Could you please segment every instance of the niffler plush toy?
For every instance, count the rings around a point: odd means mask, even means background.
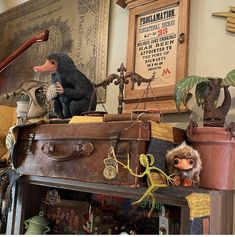
[[[97,102],[96,98],[96,94],[94,94],[94,88],[90,80],[80,71],[76,67],[73,61],[67,54],[59,52],[48,54],[45,64],[41,66],[35,66],[33,70],[40,72],[51,72],[52,78],[52,82],[55,86],[55,91],[57,95],[54,99],[54,110],[58,118],[70,118],[75,115],[79,115],[84,112],[88,111],[95,111]]]

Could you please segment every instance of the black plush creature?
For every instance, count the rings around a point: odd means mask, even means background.
[[[75,115],[80,115],[80,114],[89,110],[91,111],[95,111],[97,102],[96,95],[94,92],[94,88],[90,80],[80,71],[76,67],[72,59],[68,55],[64,53],[56,52],[48,55],[45,64],[41,66],[35,66],[34,69],[36,71],[43,72],[47,71],[52,73],[52,83],[55,83],[55,89],[59,96],[55,98],[54,109],[58,118],[69,118]]]

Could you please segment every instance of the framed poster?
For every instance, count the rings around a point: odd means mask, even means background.
[[[146,93],[146,83],[139,86],[133,83],[128,84],[125,89],[125,111],[129,112],[136,108],[137,102],[140,110],[142,105],[146,106],[146,109],[152,109],[159,110],[163,113],[172,113],[176,112],[176,107],[173,98],[174,90],[176,82],[184,77],[187,72],[188,48],[189,4],[189,0],[136,0],[128,1],[126,3],[129,9],[129,33],[127,59],[127,70],[136,72],[145,78],[151,78],[154,74],[155,78],[151,84],[151,88]],[[183,106],[181,110],[187,110]]]
[[[83,225],[85,224],[85,217],[88,213],[89,205],[89,203],[84,201],[66,200],[62,199],[60,205],[48,205],[45,217],[49,222],[51,227],[50,234],[85,234],[85,233],[83,229]]]
[[[47,41],[34,44],[17,57],[9,66],[0,73],[0,95],[4,93],[9,93],[20,87],[24,81],[35,79],[46,82],[51,82],[50,73],[42,73],[36,76],[32,66],[44,64],[47,54],[54,52],[65,52],[73,59],[77,68],[83,72],[92,82],[97,83],[105,79],[106,77],[107,52],[108,42],[108,30],[109,16],[110,0],[95,0],[91,1],[83,0],[29,0],[29,1],[10,9],[0,15],[1,28],[0,29],[0,45],[1,49],[0,60],[1,61],[11,54],[27,40],[39,32],[49,29],[49,38]],[[99,92],[99,97],[100,101],[105,102],[105,90],[102,88]],[[1,100],[0,104],[5,104]],[[14,101],[10,105],[14,105]]]

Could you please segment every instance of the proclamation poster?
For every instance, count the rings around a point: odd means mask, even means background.
[[[0,57],[1,62],[25,41],[37,33],[44,30],[49,30],[49,39],[44,42],[38,42],[34,44],[17,57],[8,67],[1,72],[0,93],[8,93],[22,85],[25,80],[35,79],[47,82],[51,81],[49,73],[36,74],[33,70],[33,66],[44,63],[48,54],[54,52],[65,52],[73,59],[78,69],[82,71],[91,81],[98,83],[106,78],[107,47],[108,43],[108,33],[109,11],[110,0],[104,0],[30,0],[1,14],[0,17],[1,26],[0,31],[0,46],[1,50]],[[105,102],[105,91],[103,88],[99,93],[99,100]]]
[[[136,43],[135,60],[135,71],[146,78],[151,78],[155,73],[155,79],[152,83],[152,86],[157,87],[172,85],[175,85],[177,50],[178,28],[178,16],[179,6],[173,6],[169,8],[159,9],[149,14],[142,14],[137,17]],[[144,85],[135,88],[140,90]]]

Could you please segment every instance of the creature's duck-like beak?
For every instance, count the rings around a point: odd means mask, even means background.
[[[55,61],[46,60],[46,61],[43,65],[39,66],[34,66],[33,68],[35,72],[55,72],[57,70],[57,66],[55,62]]]

